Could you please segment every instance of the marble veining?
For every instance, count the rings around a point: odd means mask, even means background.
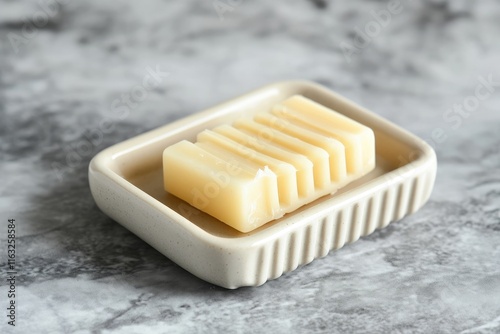
[[[500,333],[500,70],[500,5],[498,1],[436,0],[387,2],[362,0],[348,1],[307,0],[288,2],[250,1],[101,1],[31,0],[20,2],[0,0],[0,182],[1,255],[0,306],[3,310],[0,333],[216,333],[220,332],[429,333]],[[105,147],[266,84],[287,79],[307,79],[326,85],[424,138],[436,148],[439,164],[435,189],[429,202],[421,211],[302,268],[258,287],[228,291],[197,279],[97,210],[89,191],[86,171],[91,157]],[[7,221],[16,218],[17,312],[15,329],[7,324]],[[153,72],[157,81],[143,82]]]

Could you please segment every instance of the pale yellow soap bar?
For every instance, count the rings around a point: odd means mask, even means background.
[[[278,197],[276,175],[266,167],[259,169],[247,164],[242,164],[235,161],[227,160],[195,144],[184,140],[165,149],[163,156],[163,162],[165,171],[164,184],[166,190],[196,207],[243,232],[251,230],[273,219],[278,209]]]
[[[375,140],[373,130],[339,113],[302,96],[294,96],[274,106],[271,110],[256,114],[253,118],[243,119],[199,133],[195,144],[184,140],[165,149],[163,156],[164,182],[165,190],[241,232],[248,232],[259,227],[325,195],[334,193],[340,188],[371,171],[375,166]]]

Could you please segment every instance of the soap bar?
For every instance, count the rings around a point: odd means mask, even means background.
[[[164,187],[167,192],[176,196],[224,223],[242,232],[249,232],[325,195],[336,193],[338,189],[370,172],[375,166],[375,140],[373,130],[339,113],[305,97],[296,95],[291,97],[268,110],[257,113],[251,118],[245,118],[198,133],[195,143],[184,140],[165,148],[163,155]]]
[[[265,166],[261,168],[243,161],[234,160],[216,150],[212,151],[205,145],[200,145],[184,140],[167,148],[163,155],[163,163],[167,174],[164,178],[164,185],[166,190],[196,207],[241,231],[250,230],[265,223],[274,218],[279,209],[276,175]]]

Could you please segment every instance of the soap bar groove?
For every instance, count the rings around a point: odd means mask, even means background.
[[[254,118],[255,121],[284,133],[325,150],[329,156],[329,160],[330,164],[329,168],[331,180],[333,182],[338,182],[346,177],[346,172],[345,149],[344,145],[334,138],[328,137],[301,127],[269,114],[259,113]]]
[[[297,184],[297,180],[295,176],[296,170],[291,164],[273,158],[258,152],[215,132],[208,130],[206,130],[198,134],[197,139],[198,142],[203,142],[212,143],[220,148],[225,149],[244,158],[248,161],[267,166],[277,175],[279,202],[284,207],[289,207],[298,200]]]
[[[321,148],[310,144],[299,139],[276,130],[257,123],[252,120],[241,120],[234,122],[233,126],[242,131],[256,136],[266,142],[275,144],[282,148],[289,149],[308,158],[312,162],[313,168],[314,187],[319,188],[324,188],[330,184],[329,154]]]

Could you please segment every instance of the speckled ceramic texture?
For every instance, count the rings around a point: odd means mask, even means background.
[[[419,209],[429,198],[436,175],[436,160],[434,152],[425,142],[365,109],[317,84],[300,81],[290,81],[270,85],[215,107],[138,136],[104,150],[90,162],[89,179],[92,194],[101,210],[178,264],[200,278],[226,288],[261,285],[317,258],[326,256],[330,250],[340,248]],[[192,140],[201,130],[264,110],[294,94],[304,95],[372,128],[375,132],[377,163],[374,171],[331,195],[325,196],[250,233],[240,233],[163,191],[161,156],[164,148],[182,139]]]

